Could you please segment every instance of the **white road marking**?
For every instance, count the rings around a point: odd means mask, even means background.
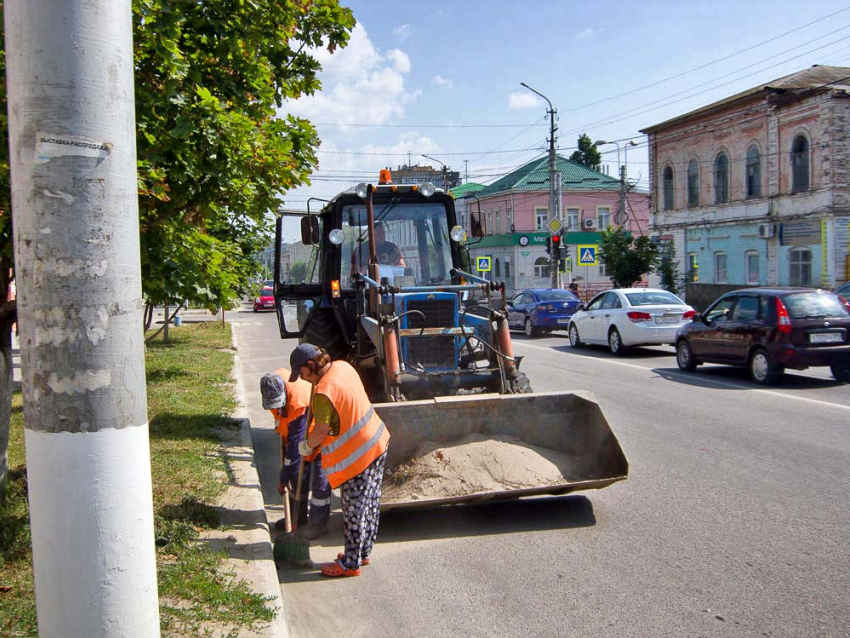
[[[778,392],[778,391],[755,388],[740,384],[731,383],[705,377],[701,377],[700,380],[720,386],[736,389],[745,389],[760,393],[799,401],[824,406],[837,408],[843,410],[850,411],[850,406]],[[619,365],[657,374],[652,369],[639,365],[616,360],[591,357],[589,358],[584,358],[599,362]],[[514,341],[513,343],[514,347],[518,346],[533,348],[556,353],[558,352],[549,347],[532,345],[527,343]],[[670,371],[665,374],[676,375],[683,379],[694,380],[693,376],[676,371]]]

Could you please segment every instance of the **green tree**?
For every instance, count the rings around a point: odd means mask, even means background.
[[[285,100],[313,93],[320,88],[320,64],[312,52],[322,47],[331,52],[346,45],[355,22],[351,11],[334,0],[270,0],[263,2],[235,2],[231,0],[132,0],[133,20],[139,204],[143,290],[148,306],[186,301],[211,308],[227,307],[250,290],[260,268],[255,256],[269,241],[275,212],[285,192],[309,181],[319,142],[315,128],[303,118],[276,116]],[[5,65],[5,47],[0,54],[0,309],[0,496],[4,490],[11,392],[11,327],[16,319],[16,305],[7,299],[8,284],[14,276],[11,230]],[[0,38],[4,23],[0,14]]]
[[[621,228],[603,231],[599,246],[599,257],[605,264],[607,274],[611,279],[614,287],[621,288],[629,287],[640,280],[642,276],[653,271],[659,259],[658,249],[648,236],[642,235],[635,238]]]
[[[292,281],[295,282],[299,282],[304,280],[306,276],[306,272],[307,266],[305,262],[301,261],[295,261],[291,266],[290,272]]]
[[[583,134],[577,139],[578,149],[573,152],[569,159],[582,164],[585,166],[595,169],[601,165],[601,154],[587,134]]]
[[[667,242],[660,247],[659,254],[659,259],[657,271],[661,279],[661,287],[677,295],[681,293],[684,286],[684,278],[679,272],[679,263],[676,259],[676,254],[675,247],[672,242]]]

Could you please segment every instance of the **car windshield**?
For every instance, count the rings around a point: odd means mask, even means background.
[[[273,288],[269,287],[263,287],[260,293],[260,296],[265,297],[270,297],[274,295],[274,293]]]
[[[565,290],[538,290],[537,294],[541,301],[577,301],[578,299],[575,295]]]
[[[835,294],[812,292],[794,293],[783,296],[782,300],[790,316],[795,319],[829,317],[847,317],[850,313],[846,307]]]
[[[397,285],[435,285],[451,283],[452,258],[448,233],[448,224],[446,206],[439,203],[403,203],[375,205],[376,239],[380,276]],[[345,237],[342,245],[341,280],[349,283],[354,269],[365,272],[369,257],[366,210],[365,204],[344,206],[342,213],[342,229]]]
[[[664,291],[648,291],[646,292],[641,292],[627,293],[626,296],[629,302],[633,306],[664,305],[672,304],[679,305],[685,305],[683,301],[671,293]]]

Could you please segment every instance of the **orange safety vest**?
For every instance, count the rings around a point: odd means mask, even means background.
[[[280,419],[277,420],[276,427],[277,432],[284,438],[288,435],[288,424],[295,419],[304,414],[307,408],[310,404],[312,387],[310,383],[300,378],[293,383],[288,382],[290,374],[289,370],[282,368],[275,371],[284,381],[287,399],[285,405],[285,412]]]
[[[349,363],[340,360],[332,363],[329,369],[317,383],[316,393],[325,395],[330,400],[340,419],[340,430],[338,436],[328,436],[321,444],[323,467],[327,474],[330,485],[334,488],[358,475],[387,450],[390,433],[373,408],[357,372]]]

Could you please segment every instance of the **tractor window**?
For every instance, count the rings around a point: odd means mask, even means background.
[[[446,207],[437,203],[402,202],[383,204],[376,202],[374,207],[376,248],[381,278],[386,278],[390,284],[405,286],[447,284],[451,282],[450,272],[452,265]],[[353,271],[368,272],[369,250],[365,205],[344,206],[342,213],[342,229],[344,233],[344,240],[342,244],[341,282],[351,287]]]

